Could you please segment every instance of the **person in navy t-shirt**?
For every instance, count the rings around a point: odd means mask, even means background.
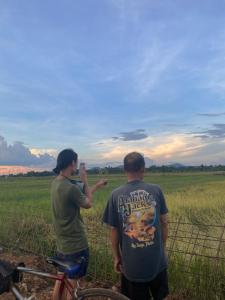
[[[168,211],[165,199],[159,186],[143,182],[145,165],[144,157],[140,154],[136,152],[131,152],[124,159],[124,169],[128,180],[126,184],[114,190],[111,195],[106,206],[103,218],[103,222],[111,226],[111,236],[115,270],[121,273],[121,289],[123,294],[133,300],[148,300],[152,296],[154,300],[161,300],[166,298],[169,293],[168,285],[167,270],[166,242],[168,234],[168,228],[167,219]]]

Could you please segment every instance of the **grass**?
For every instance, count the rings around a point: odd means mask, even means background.
[[[180,221],[179,228],[177,228],[177,223],[170,223],[170,237],[168,245],[170,257],[169,274],[171,290],[175,293],[180,293],[184,299],[223,299],[224,281],[224,260],[218,260],[210,258],[216,256],[225,257],[225,242],[219,243],[222,235],[223,226],[225,222],[225,176],[211,173],[183,174],[146,174],[145,181],[161,185],[166,197],[171,221]],[[0,243],[13,246],[14,248],[21,247],[38,254],[47,255],[54,251],[54,234],[51,225],[50,185],[52,178],[0,178]],[[83,215],[86,223],[91,253],[91,261],[89,271],[95,279],[112,280],[118,280],[112,269],[112,263],[107,230],[101,223],[102,213],[109,195],[113,189],[126,182],[124,175],[108,175],[109,184],[102,190],[96,193],[94,199],[94,209],[83,211]],[[89,176],[90,183],[94,183],[101,176]],[[211,224],[217,225],[218,227],[206,226]]]

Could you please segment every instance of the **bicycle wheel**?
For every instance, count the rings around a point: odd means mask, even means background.
[[[92,289],[87,289],[79,291],[79,294],[78,299],[81,300],[130,300],[127,297],[119,293],[108,289],[100,288],[90,288]]]

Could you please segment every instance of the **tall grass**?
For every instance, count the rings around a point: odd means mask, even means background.
[[[212,174],[146,174],[146,181],[159,184],[162,188],[166,197],[170,214],[170,237],[168,245],[169,250],[169,275],[171,291],[180,295],[185,299],[223,299],[224,283],[225,274],[224,267],[225,249],[225,235],[221,236],[223,227],[219,227],[225,224],[225,177]],[[0,244],[4,244],[17,249],[22,248],[37,254],[46,255],[52,254],[55,250],[54,234],[51,224],[50,185],[52,178],[0,178]],[[125,182],[125,177],[121,175],[109,175],[109,184],[104,189],[94,195],[94,209],[83,211],[83,215],[86,223],[91,253],[91,259],[89,272],[94,279],[116,281],[118,278],[113,269],[107,229],[101,222],[103,209],[112,190]],[[100,176],[90,176],[90,183],[95,182]],[[211,224],[219,226],[217,227],[206,226]],[[176,226],[179,221],[179,228]]]

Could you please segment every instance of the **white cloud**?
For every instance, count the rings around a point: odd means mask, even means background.
[[[211,55],[208,58],[204,65],[196,67],[195,74],[199,82],[200,88],[205,88],[210,90],[217,95],[221,96],[224,101],[225,85],[225,45],[224,41],[225,37],[225,33],[223,29],[223,32],[219,34],[217,31],[217,37],[213,39],[209,45],[207,43],[206,47],[208,46]]]
[[[117,140],[103,140],[96,144],[100,158],[104,160],[121,160],[128,152],[137,151],[152,159],[158,164],[165,164],[172,161],[190,164],[213,163],[219,163],[224,162],[220,154],[216,160],[216,153],[224,153],[224,141],[206,141],[200,138],[197,138],[191,135],[185,134],[173,134],[167,133],[162,135],[149,137],[142,142],[140,141],[124,142]]]
[[[46,154],[50,154],[49,155],[56,158],[58,154],[58,150],[49,148],[31,148],[30,151],[33,155],[38,156]]]
[[[165,44],[157,40],[153,40],[151,46],[147,47],[140,51],[139,57],[136,63],[135,70],[133,71],[134,77],[134,82],[139,95],[143,96],[148,94],[154,89],[163,84],[163,82],[166,78],[166,76],[170,71],[170,78],[171,76],[171,69],[177,68],[177,63],[179,56],[182,52],[187,42],[181,41],[175,44],[177,46]]]
[[[54,162],[55,164],[55,158],[51,155],[45,152],[41,153],[37,155],[31,152],[29,148],[25,146],[22,142],[15,142],[12,144],[8,144],[4,137],[0,136],[0,165],[13,165],[34,166],[51,166]]]
[[[108,0],[114,9],[115,8],[118,15],[120,21],[119,26],[117,23],[122,34],[125,33],[126,25],[127,27],[128,23],[133,23],[137,25],[139,23],[141,16],[142,13],[146,7],[145,8],[146,1],[142,0],[143,1],[129,0]]]

